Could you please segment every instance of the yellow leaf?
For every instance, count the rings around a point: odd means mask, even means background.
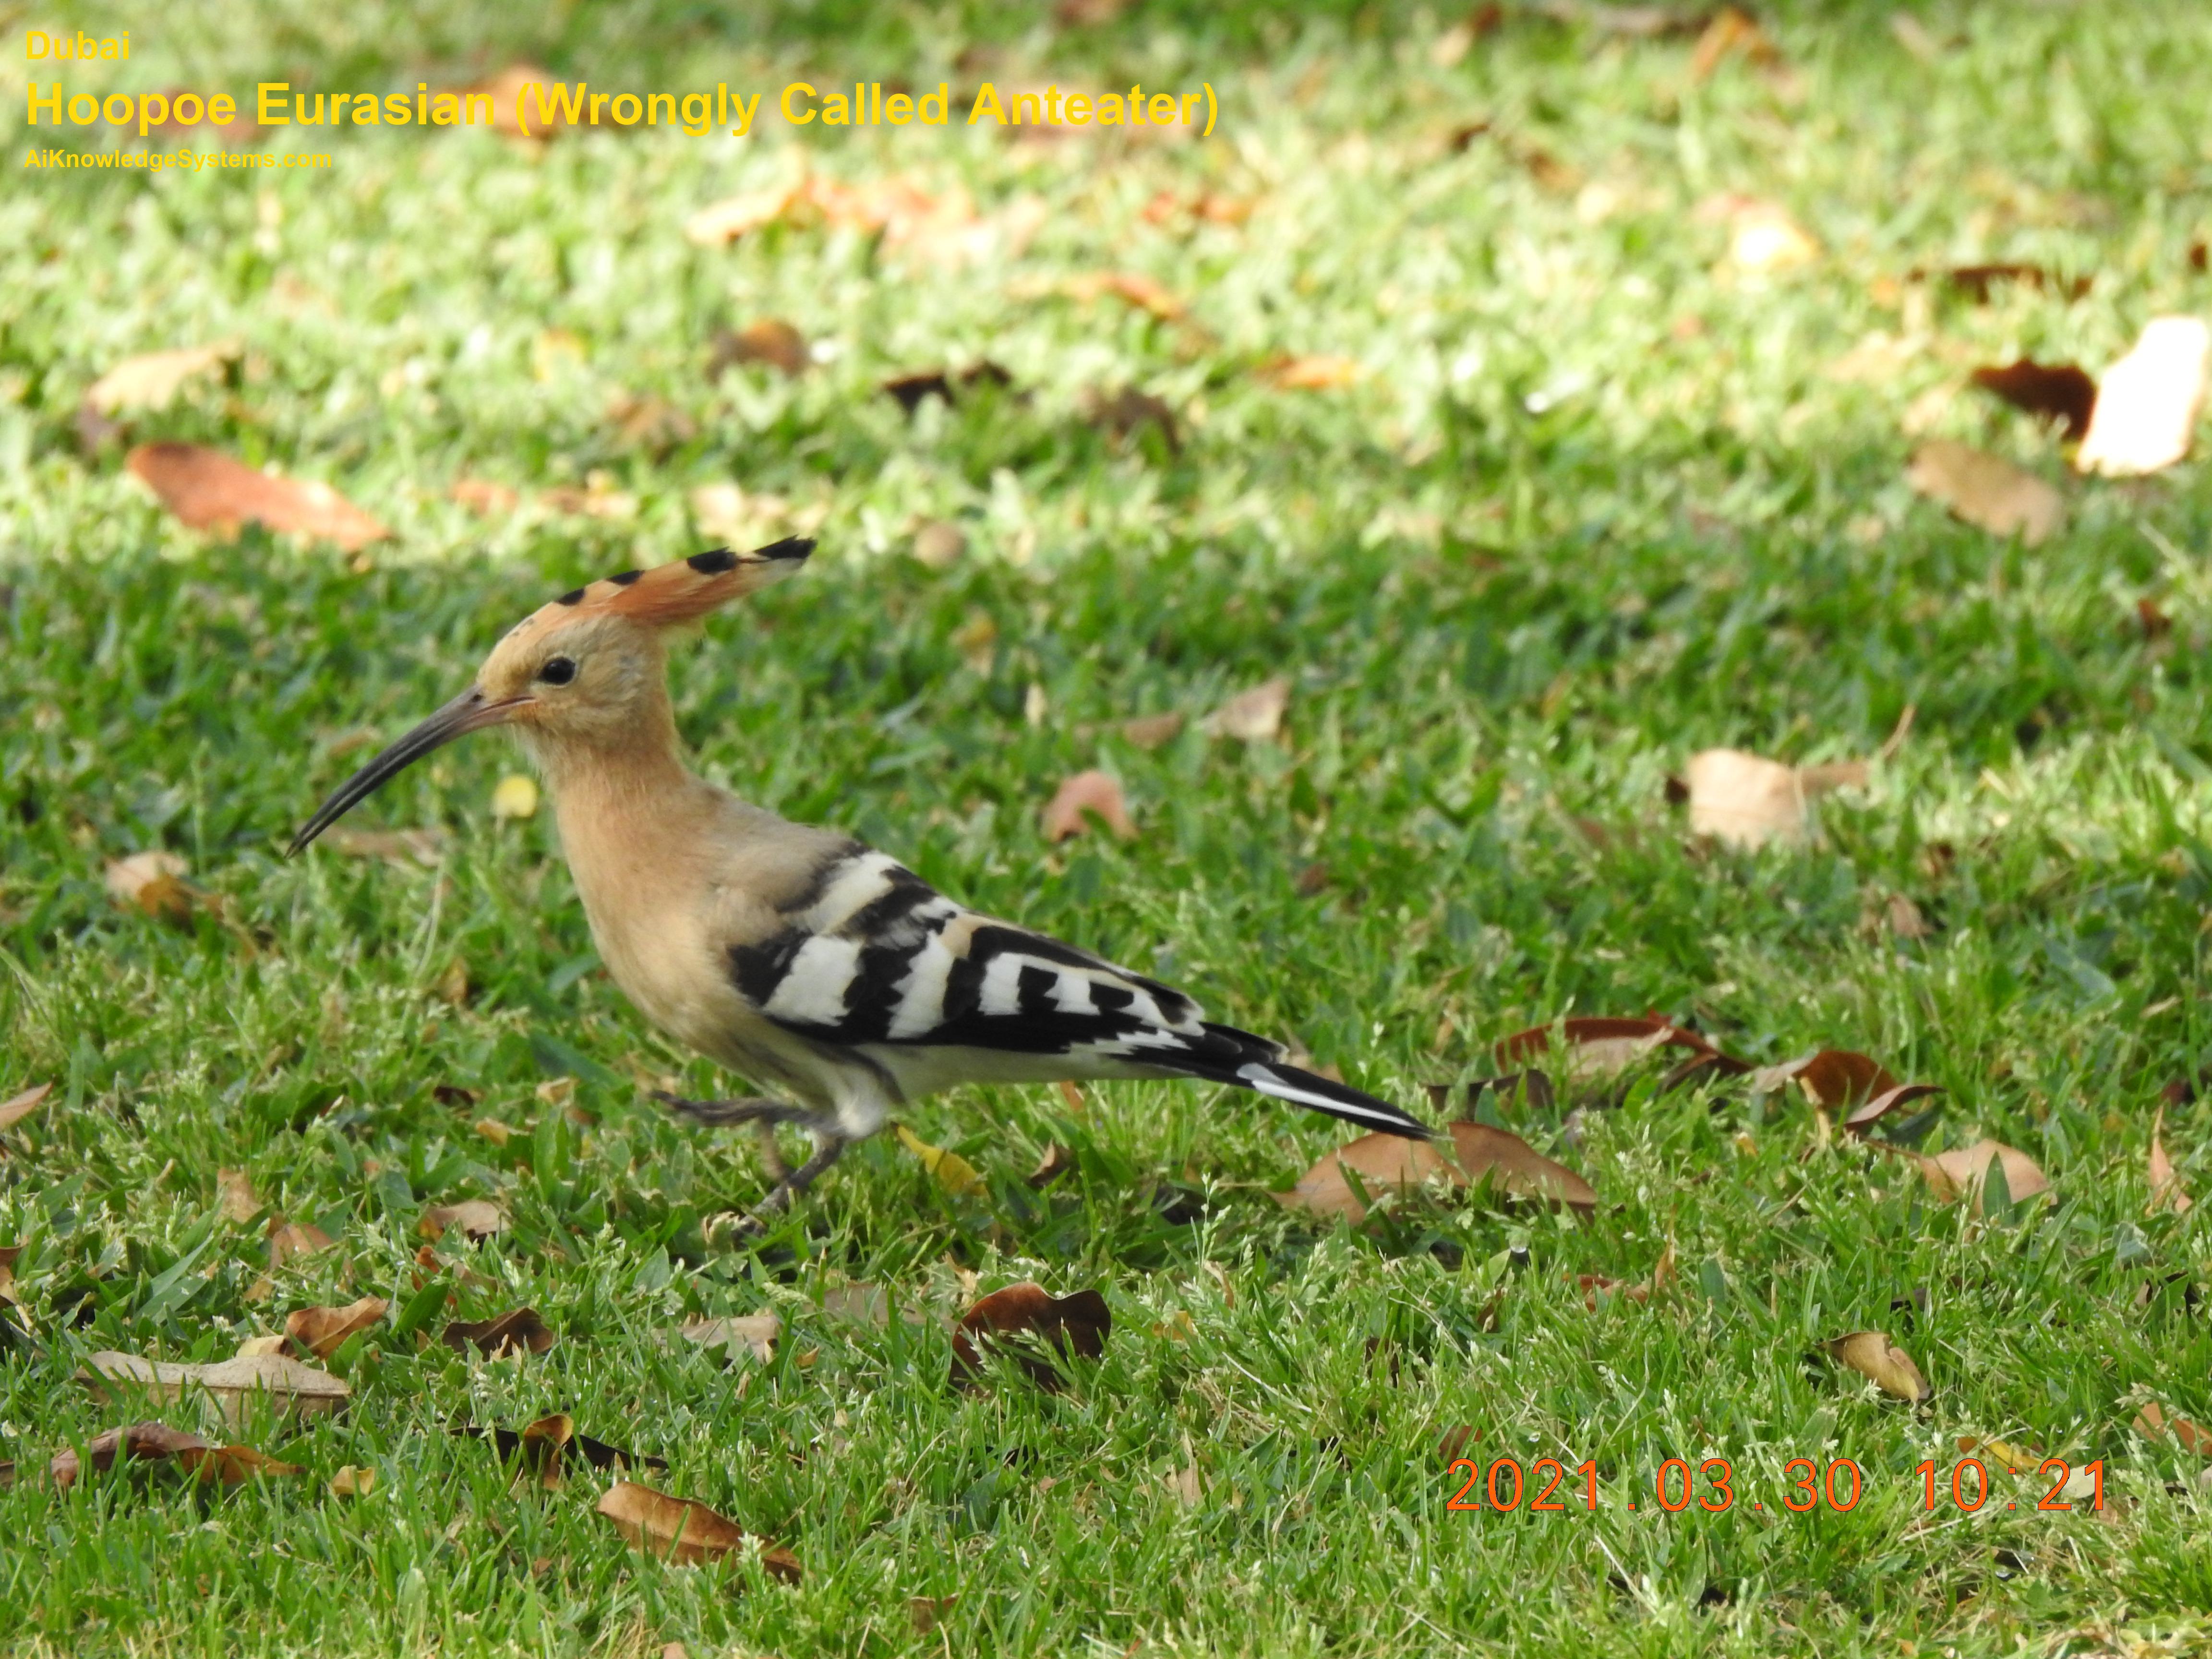
[[[491,809],[494,818],[501,820],[525,820],[534,817],[538,806],[539,791],[535,781],[527,775],[507,775],[501,780],[493,793]]]
[[[984,1182],[974,1166],[958,1154],[923,1142],[902,1124],[895,1128],[901,1145],[918,1158],[948,1194],[958,1198],[982,1192]]]

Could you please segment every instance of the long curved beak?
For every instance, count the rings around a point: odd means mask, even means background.
[[[525,698],[492,703],[479,688],[472,687],[429,716],[359,769],[329,798],[293,838],[286,856],[296,855],[339,818],[411,763],[464,734],[505,721]]]

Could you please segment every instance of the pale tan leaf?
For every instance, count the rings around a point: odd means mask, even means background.
[[[1148,750],[1158,749],[1180,734],[1185,722],[1184,715],[1179,711],[1170,711],[1158,714],[1132,718],[1123,722],[1119,729],[1123,738],[1138,748]]]
[[[273,477],[205,447],[179,442],[165,442],[137,447],[125,459],[128,470],[147,484],[167,508],[188,527],[231,538],[245,523],[259,522],[272,530],[310,539],[328,539],[349,553],[391,534],[387,528],[323,483]]]
[[[1344,356],[1322,355],[1280,357],[1271,362],[1259,369],[1259,378],[1266,384],[1278,390],[1328,390],[1352,385],[1358,380],[1363,370],[1358,360]]]
[[[1367,1210],[1358,1188],[1372,1200],[1392,1189],[1417,1189],[1437,1176],[1455,1185],[1464,1184],[1462,1172],[1433,1143],[1375,1131],[1322,1155],[1290,1192],[1271,1194],[1282,1206],[1322,1216],[1345,1216],[1355,1225],[1364,1219]],[[1358,1182],[1358,1190],[1347,1176],[1347,1170]]]
[[[125,359],[100,376],[86,392],[86,402],[104,416],[123,413],[165,410],[185,382],[216,368],[240,355],[239,343],[229,341],[207,346],[149,353]]]
[[[916,1157],[947,1194],[958,1199],[983,1192],[986,1183],[974,1166],[959,1154],[924,1142],[903,1124],[895,1126],[895,1135],[903,1147]]]
[[[520,493],[514,487],[493,481],[472,477],[458,478],[449,488],[448,495],[454,501],[481,516],[502,516],[514,512],[520,503]]]
[[[1064,781],[1041,814],[1041,830],[1048,841],[1056,842],[1086,832],[1089,826],[1086,814],[1096,814],[1115,837],[1127,840],[1137,833],[1119,781],[1109,775],[1096,769],[1079,773]]]
[[[807,193],[805,181],[737,194],[696,210],[684,223],[684,236],[694,244],[703,246],[720,246],[782,219]]]
[[[2148,1179],[2150,1190],[2147,1214],[2170,1208],[2177,1214],[2185,1214],[2193,1206],[2193,1201],[2182,1187],[2178,1175],[2162,1144],[2163,1106],[2155,1116],[2148,1157]]]
[[[1905,475],[1908,483],[1917,492],[1938,502],[1960,520],[1998,536],[2019,535],[2026,546],[2038,546],[2062,526],[2067,515],[2064,497],[2051,484],[1997,458],[1949,439],[1929,439],[1915,452]]]
[[[798,1583],[802,1574],[799,1562],[789,1551],[753,1537],[704,1504],[669,1495],[631,1481],[617,1481],[595,1506],[597,1512],[609,1519],[634,1547],[673,1565],[696,1565],[726,1559],[757,1545],[763,1570],[786,1583]]]
[[[924,523],[915,532],[913,544],[914,556],[928,568],[942,571],[956,566],[968,551],[968,538],[959,526],[940,519]]]
[[[1711,835],[1729,846],[1753,849],[1772,841],[1802,842],[1809,833],[1805,793],[1796,768],[1741,751],[1717,748],[1692,755],[1684,770],[1689,793],[1689,825],[1693,833]]]
[[[266,1355],[280,1355],[287,1353],[292,1346],[290,1338],[283,1334],[269,1334],[250,1337],[240,1343],[235,1352],[234,1358],[249,1358]]]
[[[418,1219],[417,1231],[423,1237],[435,1242],[449,1231],[459,1231],[471,1241],[479,1241],[505,1229],[508,1219],[495,1203],[477,1199],[426,1208]]]
[[[282,1217],[272,1217],[269,1231],[270,1264],[272,1270],[301,1256],[316,1254],[333,1247],[335,1241],[313,1224],[292,1224],[284,1222]]]
[[[2208,361],[2212,361],[2212,330],[2197,316],[2169,316],[2153,319],[2146,325],[2133,349],[2107,369],[2100,384],[2087,434],[2075,459],[2078,471],[2110,476],[2136,476],[2162,470],[2186,456],[2206,395]]]
[[[1821,251],[1819,242],[1794,222],[1782,209],[1765,204],[1754,204],[1736,215],[1729,244],[1729,262],[1741,272],[1764,274],[1802,266],[1817,260]]]
[[[12,1128],[40,1107],[52,1091],[53,1084],[47,1082],[31,1086],[0,1105],[0,1132]]]
[[[105,867],[105,884],[111,896],[118,903],[136,909],[150,917],[179,923],[190,920],[195,898],[192,890],[182,879],[188,867],[182,857],[165,850],[155,849],[134,854],[110,862]]]
[[[732,364],[763,363],[775,368],[788,377],[795,378],[805,372],[811,362],[808,343],[799,330],[782,319],[770,318],[756,320],[741,330],[718,336],[709,370],[710,377]]]
[[[1825,1352],[1839,1363],[1869,1378],[1887,1393],[1914,1403],[1928,1400],[1934,1392],[1909,1355],[1879,1331],[1861,1331],[1833,1339],[1821,1345]]]
[[[238,1424],[262,1401],[276,1415],[319,1413],[336,1410],[349,1398],[350,1389],[343,1381],[322,1370],[278,1354],[262,1354],[204,1364],[154,1361],[108,1350],[93,1353],[77,1376],[100,1398],[137,1392],[169,1402],[203,1391],[213,1399],[226,1422]]]
[[[374,1468],[348,1465],[340,1468],[327,1484],[327,1490],[333,1498],[362,1498],[372,1495],[378,1482]]]
[[[224,1169],[218,1172],[217,1194],[220,1210],[228,1220],[241,1224],[252,1220],[264,1207],[263,1202],[255,1194],[246,1172],[241,1170]]]
[[[1203,728],[1209,735],[1226,737],[1247,742],[1273,741],[1279,733],[1292,689],[1289,677],[1277,676],[1231,698],[1204,720]]]
[[[781,1329],[781,1321],[775,1312],[763,1312],[749,1316],[703,1318],[687,1321],[679,1328],[680,1334],[690,1342],[706,1347],[723,1346],[733,1352],[742,1348],[764,1364],[773,1358],[775,1343]]]
[[[2001,1164],[2012,1202],[2015,1205],[2049,1191],[2050,1182],[2039,1168],[2026,1153],[1984,1137],[1967,1147],[1949,1150],[1934,1158],[1915,1155],[1918,1167],[1938,1198],[1945,1203],[1963,1196],[1970,1199],[1974,1214],[1982,1213],[1982,1188],[1992,1161]]]

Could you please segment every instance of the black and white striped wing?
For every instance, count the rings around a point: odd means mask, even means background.
[[[1060,1057],[1109,1075],[1124,1067],[1212,1079],[1399,1133],[1427,1134],[1417,1121],[1369,1096],[1284,1063],[1279,1044],[1206,1020],[1188,994],[1055,940],[971,911],[945,897],[890,858],[854,846],[826,864],[781,913],[784,926],[772,936],[729,950],[730,969],[739,993],[765,1018],[793,1035],[836,1046],[972,1050],[1009,1056]]]

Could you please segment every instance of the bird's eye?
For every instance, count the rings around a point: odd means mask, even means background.
[[[572,659],[564,656],[556,656],[547,660],[538,672],[537,678],[543,683],[553,685],[564,685],[573,681],[576,673],[576,665]]]

